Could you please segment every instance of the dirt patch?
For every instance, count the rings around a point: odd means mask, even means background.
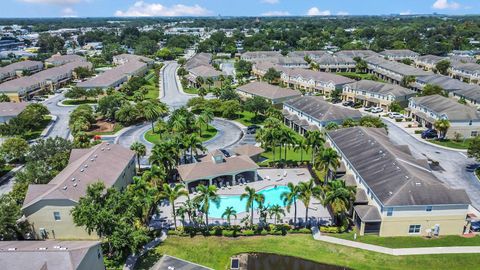
[[[92,126],[90,132],[110,132],[114,131],[115,123],[108,122],[103,120],[99,120],[94,124]]]

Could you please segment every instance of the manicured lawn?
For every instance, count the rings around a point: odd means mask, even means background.
[[[188,87],[184,87],[184,89],[183,89],[185,93],[190,94],[198,94],[198,89],[196,88]]]
[[[201,141],[204,142],[209,140],[213,138],[217,133],[217,131],[213,126],[209,125],[208,128],[203,128],[202,132]],[[160,142],[161,140],[161,135],[157,133],[153,133],[152,130],[149,130],[145,135],[145,139],[150,142],[154,144],[156,144]]]
[[[137,269],[149,269],[163,253],[174,256],[215,269],[221,270],[228,269],[231,256],[242,253],[259,252],[293,256],[318,262],[343,266],[355,269],[469,269],[477,269],[480,262],[480,257],[476,254],[430,255],[414,256],[392,256],[336,245],[314,240],[311,235],[289,235],[285,236],[268,236],[235,238],[207,237],[198,236],[194,238],[171,236],[163,243],[139,261]]]
[[[296,151],[292,148],[288,148],[287,151],[287,159],[285,160],[297,161],[301,161],[301,151],[299,150]],[[262,158],[268,159],[265,162],[273,161],[273,151],[269,150],[270,151],[267,151],[262,154]],[[309,151],[303,151],[303,161],[307,161],[311,159],[311,150],[307,150]],[[275,154],[275,159],[277,162],[280,158],[280,147],[276,147]],[[284,154],[285,154],[284,150],[285,151],[283,147],[282,146],[281,153],[282,159],[285,159]]]
[[[9,172],[14,168],[12,165],[7,164],[5,165],[4,166],[0,168],[0,177],[4,176],[5,175]]]
[[[239,118],[235,119],[235,121],[239,122],[244,125],[246,126],[255,125],[263,125],[265,118],[261,116],[256,118],[254,113],[246,111],[242,111],[244,112],[239,113]]]
[[[91,104],[96,104],[97,102],[97,100],[95,99],[74,99],[67,99],[62,102],[62,104],[67,105],[74,105]]]
[[[429,142],[439,145],[452,148],[461,149],[468,149],[469,146],[472,139],[466,139],[464,140],[457,141],[451,140],[429,140]]]
[[[155,77],[154,70],[152,69],[145,75],[145,79],[146,79],[148,83],[146,86],[148,88],[148,92],[145,96],[146,99],[154,99],[152,100],[158,99],[159,95],[159,88],[156,86],[155,81],[156,78]]]
[[[392,248],[400,248],[423,247],[436,247],[459,246],[480,246],[480,237],[478,236],[471,238],[467,238],[459,236],[443,236],[436,238],[415,237],[381,237],[374,235],[357,236],[357,240],[355,241],[371,244]],[[349,233],[335,234],[331,234],[331,236],[344,239],[353,241],[354,237],[354,231]]]
[[[384,81],[376,77],[375,75],[366,73],[347,72],[340,72],[335,74],[339,75],[353,79],[360,80],[372,80],[377,81],[384,82]]]

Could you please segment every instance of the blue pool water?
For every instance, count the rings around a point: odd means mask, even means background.
[[[246,212],[246,200],[248,199],[241,200],[239,196],[221,196],[220,201],[219,208],[214,204],[210,204],[209,216],[216,218],[221,218],[222,215],[227,207],[232,207],[239,213]],[[289,188],[285,186],[278,186],[259,191],[258,193],[265,195],[265,206],[277,205],[284,206],[283,202],[280,197],[282,193],[289,190]],[[258,209],[258,204],[254,203],[254,209]]]

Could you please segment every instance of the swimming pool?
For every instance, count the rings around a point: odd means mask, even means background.
[[[236,210],[237,214],[244,212],[246,212],[246,200],[248,199],[241,200],[239,195],[235,196],[220,196],[220,203],[218,208],[215,204],[210,204],[209,216],[215,218],[221,218],[222,215],[227,207],[232,207]],[[258,193],[265,195],[265,205],[268,206],[277,205],[284,206],[282,199],[280,198],[282,193],[290,189],[286,186],[277,186],[273,187],[259,191]],[[258,209],[258,204],[254,202],[254,209]]]

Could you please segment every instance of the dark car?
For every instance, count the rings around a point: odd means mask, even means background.
[[[248,126],[247,129],[247,134],[255,134],[258,128],[259,129],[260,127],[256,125],[250,125],[252,126]]]
[[[344,106],[351,107],[355,106],[355,103],[352,101],[347,101],[341,104]]]
[[[228,158],[229,157],[231,156],[229,152],[228,151],[224,149],[220,149],[220,150],[224,155],[224,156]]]
[[[421,138],[424,139],[430,139],[437,138],[438,136],[438,134],[436,130],[430,129],[428,130],[427,130],[421,133]]]
[[[473,172],[478,168],[480,167],[480,164],[470,164],[466,166],[466,171],[469,172]]]
[[[472,221],[471,224],[471,231],[476,232],[480,232],[480,221]]]

